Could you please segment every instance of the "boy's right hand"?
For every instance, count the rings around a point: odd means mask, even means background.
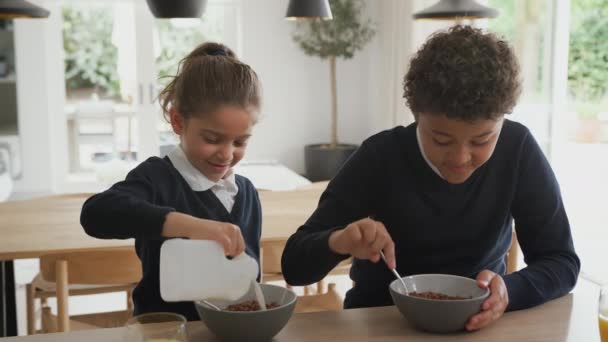
[[[349,254],[356,258],[361,259],[369,260],[377,263],[380,259],[380,251],[383,250],[386,258],[387,266],[391,269],[396,268],[395,253],[395,247],[392,239],[382,223],[369,218],[365,218],[354,222],[350,224],[345,228],[332,233],[329,238],[329,246],[332,251],[339,254]]]
[[[171,212],[166,217],[162,233],[163,237],[178,237],[187,238],[195,240],[210,240],[215,241],[221,244],[227,256],[236,256],[241,254],[245,249],[245,243],[239,227],[230,223],[197,218],[186,214],[175,212]]]

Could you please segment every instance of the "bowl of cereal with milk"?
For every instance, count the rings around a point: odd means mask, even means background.
[[[404,290],[403,285],[399,279],[394,280],[389,287],[390,294],[396,307],[409,323],[418,329],[436,333],[446,333],[464,330],[466,324],[470,317],[481,311],[481,306],[490,293],[489,289],[483,289],[479,287],[474,279],[446,274],[422,274],[402,277],[408,291]]]
[[[292,290],[279,286],[268,284],[259,284],[259,291],[257,297],[255,286],[252,286],[247,294],[233,302],[208,300],[204,301],[195,301],[195,305],[201,319],[211,332],[221,341],[269,341],[282,330],[291,317],[295,308],[297,296]],[[260,301],[265,301],[266,310],[261,310]],[[261,295],[263,300],[259,300]]]

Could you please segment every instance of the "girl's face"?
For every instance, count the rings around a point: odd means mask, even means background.
[[[226,176],[229,170],[243,158],[252,129],[256,119],[256,114],[243,108],[234,106],[222,106],[214,112],[198,116],[193,116],[186,120],[175,110],[171,110],[171,122],[174,132],[180,136],[181,144],[184,151],[191,164],[195,167],[209,179],[216,182]]]
[[[504,117],[495,120],[485,119],[470,122],[454,119],[450,119],[443,115],[427,114],[418,114],[417,119],[421,143],[427,157],[449,183],[458,184],[465,182],[473,173],[477,169],[490,159],[493,153],[502,128]]]

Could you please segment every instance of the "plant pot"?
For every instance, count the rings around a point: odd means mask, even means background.
[[[601,123],[599,119],[595,118],[579,118],[577,129],[575,135],[575,141],[582,143],[599,143],[601,135]]]
[[[346,161],[358,147],[357,145],[347,144],[339,144],[333,148],[328,144],[305,145],[305,161],[306,177],[313,182],[328,180],[332,179]]]

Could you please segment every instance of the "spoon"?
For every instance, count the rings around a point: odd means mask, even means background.
[[[404,281],[395,268],[392,268],[391,270],[395,276],[399,279],[403,287],[405,296],[406,295],[408,295],[408,292],[407,287]],[[388,264],[386,260],[386,258],[382,250],[380,250],[380,254],[383,260],[388,267]]]
[[[203,303],[209,307],[218,311],[222,311],[223,310],[219,308],[219,307],[212,303],[206,300],[199,300]]]

